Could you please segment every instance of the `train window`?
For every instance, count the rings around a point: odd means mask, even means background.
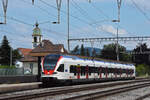
[[[84,66],[81,66],[81,76],[85,75],[84,74]]]
[[[123,70],[122,68],[122,73],[126,73],[124,68]]]
[[[72,64],[70,67],[70,73],[74,73],[74,66]]]
[[[128,74],[130,74],[130,69],[128,69]]]
[[[73,71],[75,77],[77,74],[77,67],[75,66],[73,66]]]
[[[83,69],[83,73],[85,77],[86,71],[86,67],[84,65]]]
[[[91,72],[92,68],[90,66],[89,69],[89,75],[91,75],[92,71]]]
[[[111,73],[111,68],[108,68],[107,72],[108,74]]]
[[[95,67],[95,73],[97,73],[98,75],[99,71],[97,67]]]
[[[115,74],[118,74],[118,71],[116,67],[115,70]]]
[[[120,73],[120,69],[118,67],[117,72],[118,76]]]
[[[105,68],[102,68],[102,73],[106,74],[105,73]]]
[[[110,68],[110,73],[113,73],[114,69],[112,68]]]
[[[59,72],[64,72],[64,64],[61,64],[57,70]]]
[[[101,68],[102,67],[98,68],[98,74],[99,76],[102,71]]]
[[[128,69],[126,69],[126,74],[128,74]]]
[[[134,70],[132,70],[132,75],[134,72]]]
[[[75,65],[71,68],[73,68],[73,72],[76,77],[77,74],[77,66]]]
[[[99,73],[99,71],[97,67],[95,67],[95,73]]]
[[[92,67],[92,73],[95,73],[95,67]]]
[[[122,74],[122,69],[120,67],[120,74]]]

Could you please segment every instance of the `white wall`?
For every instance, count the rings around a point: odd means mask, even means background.
[[[38,63],[34,62],[23,62],[23,66],[25,71],[28,70],[31,72],[31,70],[33,75],[37,75],[38,73]],[[32,66],[33,64],[33,68]]]

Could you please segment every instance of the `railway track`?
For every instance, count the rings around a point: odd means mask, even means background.
[[[150,79],[144,79],[140,80],[140,79],[138,80],[123,81],[115,82],[104,83],[90,84],[83,85],[71,86],[59,87],[44,89],[33,90],[20,92],[19,94],[19,92],[7,94],[4,94],[0,95],[0,100],[19,100],[30,99],[39,98],[43,97],[52,96],[52,97],[66,94],[79,92],[88,91],[99,90],[103,90],[107,88],[110,88],[120,86],[131,84],[140,83],[144,85],[140,87],[149,86],[150,84]],[[80,98],[79,95],[78,97],[68,98],[63,98],[69,100],[76,99]],[[88,94],[88,96],[91,95],[92,98],[96,96],[92,96],[93,95],[97,95],[92,93],[92,94]],[[80,95],[81,97],[86,96],[85,93],[84,95]],[[102,92],[100,93],[101,92],[97,93],[102,95]],[[137,86],[134,89],[139,87]],[[128,87],[123,87],[126,88]],[[122,88],[121,86],[120,88]],[[112,91],[114,91],[113,89]],[[146,83],[143,83],[144,82]]]
[[[150,86],[150,83],[149,82],[145,82],[145,83],[128,86],[125,86],[117,88],[116,88],[105,90],[100,91],[92,93],[88,93],[83,95],[80,95],[76,96],[63,99],[64,100],[97,100],[95,99],[99,100],[101,98],[112,95],[119,93],[130,91],[136,89],[145,87]],[[139,99],[137,100],[141,100],[143,99]]]
[[[136,99],[137,100],[143,100],[148,97],[150,97],[150,93],[147,94]]]

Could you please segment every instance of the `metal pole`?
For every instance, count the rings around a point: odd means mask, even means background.
[[[119,60],[119,55],[118,42],[118,26],[117,29],[117,39],[116,48],[117,60],[118,62]]]
[[[118,10],[118,22],[117,20],[118,23],[116,24],[119,24],[120,20],[120,11],[122,0],[117,0]],[[119,61],[119,50],[118,47],[119,49],[118,44],[118,27],[119,25],[117,25],[117,40],[116,49],[117,57],[117,61]]]
[[[10,46],[10,66],[12,66],[12,48]]]
[[[120,22],[120,11],[122,0],[117,0],[118,10],[118,22]]]
[[[67,15],[68,15],[67,19],[68,23],[68,28],[67,26],[68,30],[68,52],[70,52],[70,47],[69,38],[69,34],[70,30],[69,29],[70,27],[69,26],[70,22],[69,19],[70,21],[69,16],[69,0],[67,0],[67,12],[68,10]]]
[[[2,0],[4,13],[4,22],[6,25],[6,16],[8,4],[8,0]]]
[[[57,7],[58,13],[58,22],[57,22],[59,25],[60,21],[60,14],[61,4],[62,0],[56,0]]]

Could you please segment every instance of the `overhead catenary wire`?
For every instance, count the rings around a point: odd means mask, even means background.
[[[80,18],[71,14],[70,13],[70,17],[71,17],[89,26],[95,29],[95,26],[92,25],[88,22],[87,21]],[[38,0],[40,1],[44,4],[52,8],[57,10],[57,7],[54,6],[42,0]],[[64,14],[67,15],[67,12],[63,10],[60,11]],[[78,29],[79,29],[79,28],[78,27]],[[87,33],[86,32],[86,34],[87,34]]]
[[[94,26],[90,25],[91,24],[86,21],[78,17],[71,14],[70,15],[71,17],[85,24],[89,25],[93,27]],[[46,5],[52,8],[56,9],[58,8],[42,0],[38,0],[40,1]],[[68,13],[66,11],[62,10],[60,11],[66,15]]]
[[[53,18],[57,18],[58,17],[52,14],[48,11],[47,10],[42,8],[42,7],[36,4],[34,4],[34,8],[35,7],[39,9],[49,15],[53,17]],[[73,24],[69,27],[71,27],[75,29],[79,29],[82,28],[77,25]],[[51,25],[51,21],[42,21],[44,22],[39,22],[39,24],[43,24],[50,23]],[[25,0],[20,0],[24,2],[24,3],[31,4],[28,0],[27,1]],[[63,18],[62,17],[61,21],[65,22],[65,19]],[[84,32],[82,29],[83,33],[85,33],[87,32]],[[79,31],[76,33],[81,33]],[[50,16],[50,18],[51,18],[51,17]]]
[[[12,20],[16,22],[30,26],[34,26],[34,24],[31,24],[18,19],[13,17],[8,16],[7,19]],[[63,36],[62,33],[49,29],[41,27],[41,29],[54,33],[58,34],[62,36]]]
[[[134,0],[131,0],[132,4],[141,12],[148,21],[150,21],[150,17],[138,6]]]
[[[47,10],[36,4],[34,4],[34,8],[35,7],[39,9],[44,12],[50,16],[52,16],[48,18],[53,18],[51,17],[56,18],[58,17],[47,11]],[[29,4],[31,3],[27,0],[20,0],[25,3]]]
[[[95,21],[95,20],[91,18],[87,12],[81,7],[77,4],[78,3],[73,0],[72,1],[72,6],[82,14],[80,15],[83,15],[86,19],[91,21]]]

